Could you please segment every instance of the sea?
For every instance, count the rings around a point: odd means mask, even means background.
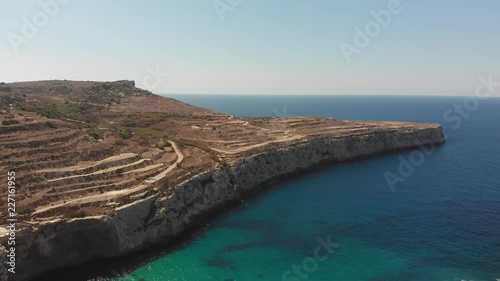
[[[425,96],[264,96],[210,95],[166,95],[190,104],[237,116],[320,116],[351,120],[390,120],[441,123],[448,142],[435,148],[431,146],[344,163],[328,165],[273,184],[258,196],[246,200],[213,219],[205,222],[198,230],[184,234],[176,246],[159,245],[145,251],[121,258],[95,262],[91,264],[55,271],[45,275],[39,280],[178,281],[216,280],[220,281],[259,280],[296,281],[306,280],[371,281],[473,281],[495,281],[500,279],[500,98]]]

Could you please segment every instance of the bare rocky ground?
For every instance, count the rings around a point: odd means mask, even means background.
[[[239,118],[192,106],[173,99],[161,97],[135,87],[133,81],[101,82],[44,81],[6,84],[0,84],[0,174],[6,175],[8,171],[16,171],[17,187],[17,210],[20,221],[31,224],[57,219],[67,219],[112,213],[117,207],[156,194],[167,195],[172,193],[175,186],[196,175],[245,157],[323,136],[367,135],[375,131],[408,130],[435,125],[394,122],[346,121],[324,118],[302,117],[278,118],[267,117],[257,118]],[[6,200],[0,200],[1,224],[5,224]],[[0,196],[5,199],[7,190],[2,188]],[[168,184],[156,184],[161,180]]]

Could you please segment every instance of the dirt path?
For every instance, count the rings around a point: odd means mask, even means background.
[[[210,148],[215,151],[222,153],[229,154],[235,154],[246,151],[272,143],[276,143],[289,141],[296,140],[300,139],[304,137],[303,135],[294,135],[289,137],[281,139],[269,141],[267,141],[260,143],[235,149],[227,150],[222,149],[218,149],[211,147]]]
[[[177,164],[181,163],[183,161],[184,157],[184,156],[178,147],[176,143],[172,141],[168,141],[172,146],[177,156],[177,158],[176,162],[167,168],[166,170],[150,179],[149,179],[144,182],[149,183],[153,183],[163,178],[171,171],[177,167]]]
[[[168,141],[172,146],[174,150],[177,155],[177,159],[175,163],[171,165],[164,171],[150,179],[146,180],[141,184],[131,189],[127,189],[107,192],[102,194],[84,197],[68,201],[65,203],[58,204],[42,208],[38,208],[34,213],[35,214],[45,212],[49,210],[77,203],[87,203],[111,200],[117,197],[126,195],[138,192],[149,187],[153,183],[164,178],[168,173],[177,167],[177,164],[183,162],[184,156],[179,148],[175,142]]]
[[[37,209],[33,214],[43,213],[49,210],[64,206],[70,205],[76,203],[82,204],[83,203],[88,203],[104,201],[113,199],[117,197],[117,196],[121,196],[134,193],[143,189],[148,186],[143,184],[131,189],[129,189],[114,191],[107,192],[103,194],[85,197],[67,201],[66,203],[59,204],[43,208]]]
[[[115,155],[99,161],[91,162],[89,164],[83,165],[77,165],[69,167],[63,168],[53,168],[40,170],[37,172],[42,173],[50,172],[63,171],[74,171],[83,170],[88,168],[92,168],[105,163],[117,161],[137,156],[137,154],[133,153],[122,153],[124,154]]]

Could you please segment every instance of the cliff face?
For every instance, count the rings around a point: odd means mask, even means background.
[[[215,169],[192,178],[177,186],[173,195],[166,197],[155,195],[118,208],[113,215],[70,220],[49,222],[32,229],[26,229],[18,233],[17,241],[18,261],[15,275],[11,276],[12,280],[26,280],[38,274],[53,269],[82,263],[94,260],[122,255],[136,251],[163,240],[174,237],[196,222],[201,216],[223,205],[238,199],[269,181],[294,172],[300,169],[306,169],[320,163],[344,161],[397,150],[413,148],[417,146],[415,139],[422,144],[439,144],[445,142],[441,128],[438,125],[412,129],[376,132],[369,134],[335,137],[323,137],[299,142],[285,148],[269,151],[238,160],[229,165],[220,165]]]

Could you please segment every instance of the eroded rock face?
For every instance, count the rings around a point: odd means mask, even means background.
[[[416,147],[415,140],[419,140],[421,144],[439,144],[445,141],[440,126],[417,129],[377,132],[366,135],[335,137],[325,137],[299,142],[286,148],[264,152],[215,169],[192,178],[176,187],[174,194],[169,197],[152,196],[118,208],[113,215],[47,223],[24,231],[18,234],[18,272],[11,280],[26,280],[45,271],[99,259],[127,254],[176,236],[195,223],[200,217],[219,207],[239,199],[246,194],[255,190],[270,180],[295,172],[300,169],[306,169],[323,162],[343,161],[391,151]]]
[[[289,174],[301,169],[306,169],[316,164],[323,162],[327,162],[344,161],[390,151],[415,147],[419,145],[442,143],[445,141],[440,128],[438,129],[429,128],[406,132],[379,132],[367,135],[359,136],[351,136],[334,138],[330,137],[325,137],[304,142],[295,145],[284,149],[276,150],[250,157],[242,161],[233,167],[232,171],[238,183],[238,187],[244,191],[251,191],[256,185],[270,180],[281,175]],[[418,140],[418,145],[414,140]]]

